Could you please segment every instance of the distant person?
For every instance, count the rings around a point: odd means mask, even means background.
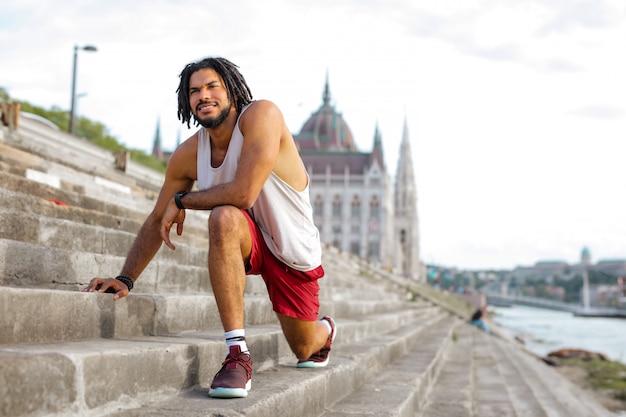
[[[178,118],[189,127],[192,117],[200,129],[178,147],[168,163],[164,182],[154,208],[139,232],[119,276],[115,278],[93,278],[83,292],[115,292],[114,299],[126,296],[163,242],[174,251],[175,247],[170,240],[170,231],[175,223],[178,236],[182,234],[186,210],[211,210],[208,224],[209,240],[209,274],[224,331],[227,355],[209,390],[209,396],[225,398],[246,397],[251,387],[252,359],[246,343],[244,327],[244,292],[247,274],[260,274],[265,281],[271,301],[289,345],[298,360],[297,368],[326,367],[336,330],[333,318],[325,317],[319,320],[318,280],[324,276],[321,260],[321,246],[318,229],[313,223],[309,192],[309,178],[293,138],[278,107],[268,100],[253,101],[250,89],[237,66],[225,59],[210,57],[187,65],[181,73],[178,91]],[[199,191],[190,191],[197,180]]]
[[[478,308],[473,314],[469,323],[479,328],[487,333],[491,333],[487,321],[488,320],[487,315],[487,305]]]

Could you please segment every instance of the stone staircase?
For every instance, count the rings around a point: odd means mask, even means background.
[[[161,178],[131,165],[125,173],[114,169],[111,154],[70,136],[23,118],[18,130],[0,129],[0,405],[0,416],[327,416],[564,416],[583,417],[611,415],[590,397],[514,342],[482,333],[467,324],[468,307],[459,300],[373,266],[327,246],[322,257],[327,274],[320,282],[321,314],[335,317],[339,330],[327,369],[299,369],[279,327],[260,276],[248,276],[246,292],[246,335],[254,362],[253,388],[247,398],[234,400],[209,399],[207,389],[225,354],[223,333],[207,274],[207,213],[189,212],[183,237],[175,237],[177,251],[161,248],[128,297],[114,302],[110,294],[90,294],[79,292],[93,276],[116,276],[136,233],[154,203]]]

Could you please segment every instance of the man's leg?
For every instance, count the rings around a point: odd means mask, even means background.
[[[327,342],[329,335],[328,326],[321,321],[307,321],[282,315],[277,313],[282,329],[284,335],[291,349],[299,360],[306,360],[313,354],[321,349]]]
[[[209,273],[214,294],[225,333],[228,353],[221,369],[216,375],[209,390],[209,395],[213,397],[226,398],[237,398],[246,396],[251,387],[252,361],[245,342],[244,323],[244,296],[246,277],[244,262],[249,259],[252,243],[247,219],[238,208],[231,206],[221,206],[213,209],[209,219]]]
[[[209,263],[208,267],[212,286],[223,326],[225,332],[244,328],[244,296],[246,277],[244,262],[249,258],[251,249],[251,239],[248,223],[241,210],[233,206],[220,206],[213,209],[209,219]]]

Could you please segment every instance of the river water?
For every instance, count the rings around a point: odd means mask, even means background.
[[[538,354],[544,356],[552,351],[564,348],[578,348],[606,354],[610,359],[626,363],[626,319],[610,318],[591,318],[575,316],[571,313],[516,305],[505,308],[490,306],[491,318],[501,329],[513,337],[518,336],[522,338],[529,349]]]

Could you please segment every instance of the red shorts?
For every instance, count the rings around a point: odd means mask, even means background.
[[[261,275],[265,283],[275,312],[287,316],[309,321],[314,321],[318,319],[319,307],[319,288],[318,279],[323,277],[325,273],[322,265],[310,271],[301,271],[293,269],[282,262],[273,255],[265,243],[262,233],[254,221],[245,210],[242,210],[248,221],[252,242],[251,257],[245,273],[251,275]]]

